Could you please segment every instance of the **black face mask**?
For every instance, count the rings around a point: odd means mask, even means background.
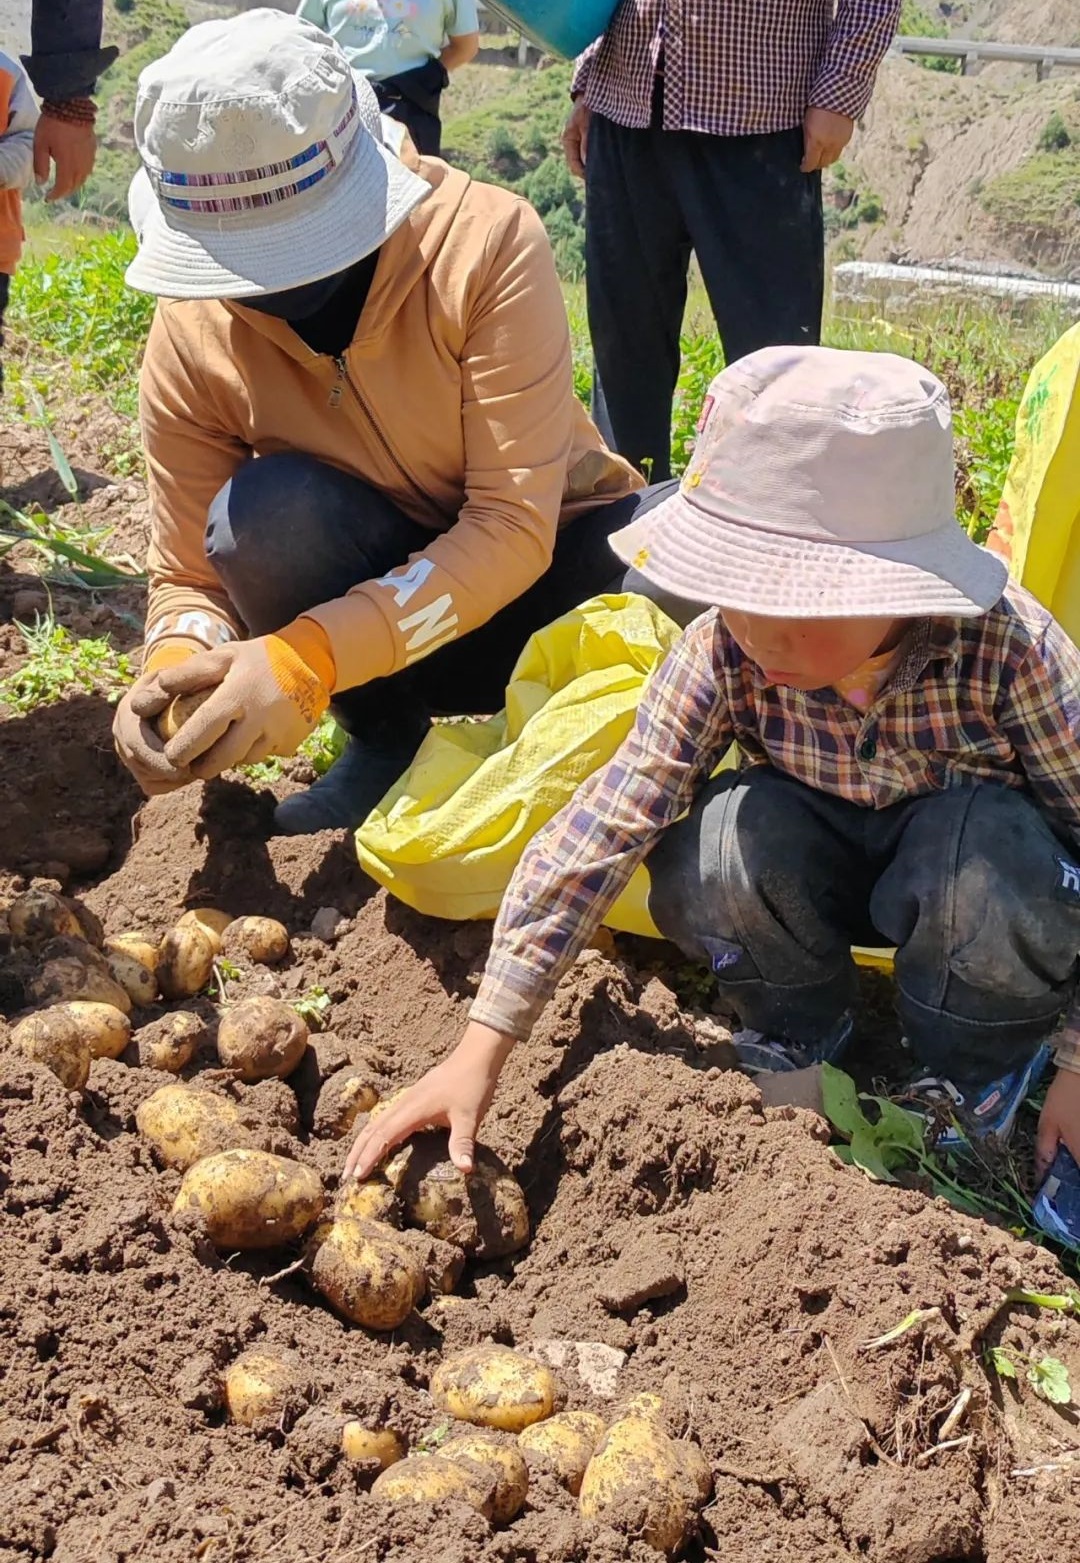
[[[350,268],[345,271],[297,287],[238,301],[246,308],[290,322],[307,320],[323,308],[350,279],[355,268]]]

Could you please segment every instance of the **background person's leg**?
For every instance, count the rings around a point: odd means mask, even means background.
[[[677,203],[660,170],[655,148],[665,131],[626,129],[594,112],[590,125],[586,174],[586,279],[590,333],[602,394],[596,409],[606,415],[614,448],[655,483],[669,478],[672,402],[680,365],[680,336],[686,299],[690,241]]]
[[[892,857],[874,889],[870,911],[880,934],[897,947],[896,964],[900,1017],[921,1066],[966,1088],[987,1083],[1022,1067],[1052,1031],[1075,986],[1080,938],[1080,868],[1033,805],[1017,790],[982,784],[921,799],[877,818],[875,846]]]
[[[861,844],[864,810],[810,789],[764,766],[723,774],[709,784],[684,820],[666,832],[647,860],[651,884],[649,908],[659,930],[689,955],[712,966],[724,999],[731,1004],[745,1026],[774,1039],[810,1046],[831,1032],[855,999],[856,980],[850,945],[865,941],[873,872]]]
[[[805,176],[799,169],[803,150],[801,129],[768,135],[724,137],[691,132],[667,133],[659,151],[664,179],[678,199],[717,322],[727,363],[770,345],[817,345],[820,341],[824,284],[824,239],[820,172]]]

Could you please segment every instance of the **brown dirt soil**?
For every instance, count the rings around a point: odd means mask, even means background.
[[[345,1414],[390,1422],[412,1441],[441,1432],[425,1387],[445,1350],[487,1339],[510,1343],[561,1362],[570,1404],[611,1414],[616,1398],[647,1388],[664,1394],[673,1428],[699,1439],[717,1479],[690,1556],[744,1563],[787,1554],[815,1563],[862,1557],[881,1563],[1037,1563],[1055,1556],[1080,1519],[1077,1466],[1013,1478],[1012,1471],[1052,1465],[1077,1442],[1075,1417],[986,1378],[976,1339],[1062,1356],[1080,1380],[1077,1325],[1019,1310],[993,1317],[1003,1287],[1065,1284],[1049,1254],[913,1192],[873,1185],[835,1160],[812,1114],[763,1106],[754,1085],[718,1067],[724,1045],[699,1033],[661,980],[591,951],[565,982],[535,1036],[508,1068],[484,1136],[523,1181],[535,1226],[531,1247],[511,1260],[471,1267],[458,1299],[429,1303],[392,1337],[342,1324],[289,1266],[292,1252],[219,1258],[170,1207],[180,1178],[159,1170],[134,1130],[134,1108],[164,1077],[120,1061],[97,1061],[82,1104],[42,1069],[0,1054],[1,1453],[6,1464],[0,1558],[77,1563],[372,1559],[474,1563],[644,1563],[654,1555],[640,1540],[579,1522],[573,1500],[539,1477],[523,1515],[503,1532],[461,1507],[391,1512],[336,1452]],[[233,1085],[216,1072],[210,1044],[185,1073],[232,1095],[269,1147],[311,1163],[333,1187],[343,1148],[310,1132],[320,1080],[341,1066],[365,1064],[390,1087],[406,1082],[452,1046],[484,955],[486,930],[424,921],[388,901],[357,874],[347,845],[329,838],[267,840],[269,799],[229,781],[124,811],[134,824],[109,872],[84,897],[113,933],[136,926],[160,934],[186,905],[210,904],[282,917],[295,941],[286,966],[243,973],[229,991],[295,994],[319,982],[333,999],[330,1027],[292,1084]],[[227,1426],[221,1404],[220,1370],[253,1344],[283,1347],[303,1362],[305,1392],[280,1428],[262,1435]],[[67,741],[100,771],[100,797],[125,796],[92,704],[66,708]],[[974,1391],[960,1447],[934,1452],[944,1419],[965,1385]],[[940,1308],[941,1317],[877,1352],[862,1349],[915,1308]],[[326,904],[344,913],[346,930],[332,947],[310,936],[311,917]],[[27,812],[44,830],[53,803],[39,773],[28,769]]]

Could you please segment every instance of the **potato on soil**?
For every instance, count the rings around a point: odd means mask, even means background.
[[[604,1521],[641,1535],[652,1547],[674,1557],[690,1538],[696,1513],[711,1491],[711,1476],[699,1449],[669,1437],[656,1414],[630,1414],[615,1422],[605,1434],[587,1468],[580,1489],[579,1506],[584,1519]]]
[[[174,1214],[200,1213],[211,1241],[221,1250],[253,1250],[277,1246],[301,1237],[318,1218],[324,1203],[322,1183],[314,1171],[293,1160],[258,1150],[239,1148],[208,1156],[195,1163],[186,1173],[173,1206]]]
[[[162,713],[157,717],[155,725],[160,736],[165,742],[169,742],[178,734],[185,723],[201,706],[213,692],[212,688],[179,695],[174,697]]]
[[[185,1171],[204,1158],[232,1149],[252,1148],[252,1135],[242,1123],[238,1110],[233,1103],[211,1092],[186,1085],[173,1083],[161,1087],[141,1103],[135,1114],[138,1130],[149,1142],[165,1165]]]
[[[529,1463],[552,1474],[574,1497],[579,1493],[584,1473],[605,1431],[603,1419],[593,1413],[585,1411],[560,1412],[523,1430],[518,1442]]]
[[[431,1379],[430,1392],[437,1407],[459,1420],[512,1432],[520,1432],[531,1424],[549,1417],[555,1409],[559,1385],[550,1369],[505,1347],[494,1345],[484,1345],[467,1349],[443,1361]]]
[[[104,947],[106,955],[113,949],[121,949],[130,954],[144,966],[152,971],[156,970],[160,946],[159,941],[136,931],[128,931],[107,940]]]
[[[11,1034],[11,1043],[27,1057],[48,1067],[68,1090],[82,1091],[89,1076],[91,1056],[84,1032],[76,1019],[68,1014],[58,1014],[55,1009],[39,1015],[31,1015],[14,1027]],[[66,1011],[70,1006],[57,1006]]]
[[[368,1329],[389,1331],[398,1328],[414,1309],[425,1291],[426,1277],[416,1254],[398,1231],[380,1222],[347,1218],[335,1220],[314,1249],[310,1272],[314,1286],[341,1315]]]
[[[140,1028],[134,1039],[139,1066],[176,1075],[191,1062],[206,1034],[206,1023],[196,1014],[190,1011],[178,1010],[162,1016]]]
[[[106,971],[102,971],[95,963],[88,963],[79,956],[65,955],[47,961],[29,987],[29,996],[38,1004],[45,1005],[77,1001],[110,1005],[127,1015],[133,1006],[129,995]]]
[[[105,955],[110,975],[127,993],[133,1004],[139,1007],[146,1007],[154,1003],[158,996],[158,984],[155,972],[156,958],[148,964],[140,958],[131,947],[109,940],[105,947]]]
[[[201,929],[209,937],[214,948],[215,956],[221,952],[222,937],[226,928],[235,920],[232,914],[210,908],[196,908],[185,912],[179,919],[176,926],[180,928],[195,926]]]
[[[277,964],[288,955],[290,947],[288,932],[282,924],[274,919],[258,916],[246,916],[233,920],[225,929],[221,943],[222,952],[229,958],[246,958],[258,964]]]
[[[212,974],[215,951],[208,934],[200,928],[190,925],[184,928],[176,927],[165,936],[160,946],[155,975],[162,993],[168,999],[190,998],[205,988]]]
[[[60,898],[77,921],[80,935],[86,943],[100,950],[104,944],[104,927],[97,915],[79,899],[65,896]]]
[[[457,1464],[436,1454],[419,1454],[396,1463],[378,1477],[371,1490],[372,1496],[392,1504],[417,1503],[439,1503],[453,1500],[463,1502],[491,1519],[495,1498],[495,1482],[488,1473],[474,1464]]]
[[[404,1149],[404,1174],[398,1186],[407,1220],[442,1240],[456,1244],[467,1253],[486,1260],[504,1256],[523,1248],[530,1237],[529,1214],[522,1189],[499,1158],[484,1147],[477,1147],[473,1173],[465,1175],[449,1160],[446,1132],[430,1132],[415,1137]]]
[[[292,1007],[284,1001],[264,996],[256,996],[243,1001],[222,1015],[217,1034],[217,1050],[222,1065],[236,1071],[241,1079],[249,1083],[274,1077],[285,1078],[298,1066],[306,1050],[309,1034],[308,1027]]]
[[[352,1132],[360,1115],[370,1113],[379,1101],[379,1093],[369,1071],[358,1066],[348,1066],[331,1075],[320,1091],[313,1118],[313,1129],[316,1135],[323,1137],[344,1138]]]
[[[349,1460],[373,1470],[382,1471],[404,1459],[406,1452],[404,1443],[397,1433],[390,1429],[371,1429],[358,1420],[352,1420],[346,1423],[342,1431],[341,1442],[342,1451]]]
[[[334,1219],[345,1218],[377,1221],[396,1226],[399,1212],[397,1197],[390,1184],[377,1178],[361,1181],[349,1177],[342,1183],[334,1203]]]
[[[296,1413],[305,1397],[307,1385],[299,1363],[289,1353],[267,1348],[255,1348],[244,1353],[230,1364],[223,1376],[225,1403],[231,1421],[253,1428],[279,1428]]]
[[[48,891],[31,889],[16,896],[8,909],[8,922],[12,937],[19,942],[36,943],[58,936],[83,937],[82,927],[72,908],[60,897]]]
[[[460,1434],[439,1446],[439,1456],[457,1463],[470,1463],[480,1466],[495,1479],[495,1488],[491,1519],[498,1525],[509,1524],[523,1509],[528,1494],[529,1474],[524,1457],[514,1441],[503,1435],[485,1430],[476,1430]]]

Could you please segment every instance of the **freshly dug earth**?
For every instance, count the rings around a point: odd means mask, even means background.
[[[376,1336],[342,1322],[290,1266],[293,1252],[217,1256],[190,1222],[169,1214],[180,1173],[160,1170],[134,1128],[134,1110],[165,1078],[121,1061],[96,1060],[82,1105],[45,1069],[0,1052],[0,1453],[5,1469],[0,1558],[81,1563],[366,1559],[476,1563],[643,1563],[656,1557],[643,1541],[580,1521],[575,1501],[551,1477],[536,1474],[524,1513],[502,1531],[460,1505],[396,1509],[368,1495],[371,1477],[339,1456],[346,1415],[437,1448],[447,1427],[426,1389],[445,1353],[488,1340],[512,1345],[559,1365],[572,1406],[612,1418],[618,1400],[654,1390],[700,1442],[717,1478],[691,1557],[748,1563],[789,1554],[810,1563],[869,1557],[877,1563],[1041,1563],[1080,1525],[1080,1484],[1061,1454],[1077,1444],[1075,1418],[1037,1401],[1026,1385],[997,1387],[981,1368],[977,1339],[1007,1285],[1061,1289],[1066,1282],[1049,1254],[913,1192],[873,1185],[834,1159],[818,1119],[792,1109],[763,1109],[754,1085],[717,1067],[724,1049],[698,1032],[663,984],[591,951],[567,979],[533,1041],[512,1059],[484,1136],[523,1181],[535,1230],[528,1250],[492,1265],[471,1264],[459,1298],[430,1303],[394,1334]],[[294,1079],[230,1088],[264,1145],[314,1166],[332,1188],[344,1146],[310,1133],[322,1073],[362,1065],[390,1088],[408,1081],[453,1045],[483,958],[486,930],[423,921],[373,893],[334,838],[267,840],[269,799],[228,782],[147,804],[119,868],[84,894],[112,935],[136,926],[161,935],[185,906],[202,904],[281,917],[294,941],[284,968],[248,970],[229,990],[296,996],[316,982],[331,995],[330,1027]],[[298,1362],[305,1396],[277,1426],[251,1431],[225,1422],[221,1370],[252,1347],[285,1352]],[[1077,1325],[1016,1308],[991,1322],[984,1340],[1064,1358],[1080,1382]],[[942,1423],[965,1383],[975,1390],[959,1447],[933,1452]],[[860,1349],[916,1309],[938,1307],[942,1317],[881,1350]],[[333,947],[309,936],[313,914],[327,904],[344,913],[346,930]],[[201,1083],[215,1090],[212,1052],[203,1051]]]

